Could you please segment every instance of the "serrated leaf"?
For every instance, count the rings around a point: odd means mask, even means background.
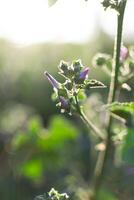
[[[92,80],[88,80],[86,83],[86,89],[95,88],[105,88],[106,86],[101,82],[95,79],[90,79]]]
[[[57,1],[58,0],[48,0],[48,4],[49,6],[53,6]]]
[[[117,113],[120,111],[125,112],[127,112],[133,115],[134,115],[134,102],[128,102],[122,103],[116,102],[114,103],[110,105],[109,104],[110,111],[116,114]]]
[[[126,125],[129,127],[133,126],[134,110],[134,102],[131,102],[127,103],[129,102],[123,103],[116,102],[110,105],[108,105],[110,111],[116,115],[120,117],[125,119],[126,121]]]

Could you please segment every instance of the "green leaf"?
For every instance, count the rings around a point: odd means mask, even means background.
[[[106,86],[101,82],[97,80],[93,79],[89,80],[86,82],[86,89],[95,88],[105,88]]]
[[[134,102],[128,102],[122,103],[116,102],[112,104],[111,103],[108,107],[110,108],[110,111],[114,113],[119,115],[120,114],[121,116],[121,112],[123,116],[123,113],[129,113],[133,115],[134,115]]]
[[[19,133],[13,137],[12,141],[11,145],[12,144],[13,151],[14,150],[16,150],[20,148],[21,147],[22,147],[27,143],[28,139],[27,135],[25,133],[21,132]]]
[[[13,150],[17,151],[18,150],[25,147],[26,146],[35,145],[39,133],[44,131],[42,122],[40,117],[36,116],[32,117],[32,118],[28,120],[26,129],[25,131],[23,130],[18,131],[17,134],[15,134],[12,140],[12,146]]]
[[[53,6],[57,1],[58,0],[48,0],[48,4],[49,6]]]
[[[33,118],[29,120],[28,125],[28,129],[29,133],[33,134],[34,135],[38,133],[42,127],[43,126],[40,118],[35,116],[34,118],[33,116]]]
[[[59,149],[63,146],[65,146],[65,142],[67,141],[74,140],[76,138],[77,132],[76,128],[67,120],[61,117],[54,117],[51,121],[51,123],[48,130],[48,133],[43,133],[44,135],[43,137],[43,134],[41,138],[38,138],[37,143],[39,147],[45,150],[49,150],[47,151]]]
[[[127,102],[123,103],[115,102],[109,105],[108,106],[109,110],[116,115],[120,117],[125,119],[126,120],[126,124],[129,128],[130,127],[134,125],[134,102]]]
[[[28,178],[33,180],[41,177],[43,172],[43,168],[41,160],[37,160],[39,159],[35,160],[30,160],[26,162],[25,162],[19,166],[19,170],[20,170],[22,175]]]
[[[128,102],[122,103],[116,102],[110,105],[110,109],[113,113],[114,112],[117,110],[121,110],[129,112],[133,114],[134,114],[134,102]]]

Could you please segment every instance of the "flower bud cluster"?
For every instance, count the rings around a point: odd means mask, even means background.
[[[59,67],[59,74],[65,78],[65,82],[64,83],[60,83],[51,75],[47,72],[45,72],[45,74],[47,78],[53,87],[55,95],[57,102],[57,106],[59,106],[61,110],[61,112],[65,112],[70,113],[77,112],[78,105],[78,102],[76,102],[76,96],[77,98],[77,99],[80,103],[80,99],[78,97],[79,93],[81,92],[81,93],[90,88],[97,87],[104,87],[104,84],[96,80],[90,80],[88,77],[89,72],[89,68],[82,65],[81,60],[74,60],[70,66],[69,63],[68,63],[64,61],[61,61]]]

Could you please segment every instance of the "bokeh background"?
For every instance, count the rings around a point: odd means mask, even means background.
[[[48,7],[48,0],[0,0],[0,200],[33,200],[36,195],[49,191],[52,186],[60,191],[69,193],[73,199],[88,199],[88,189],[94,168],[96,155],[96,151],[91,144],[96,143],[87,130],[78,118],[61,114],[51,99],[52,89],[43,74],[46,69],[60,81],[63,81],[57,73],[57,67],[61,59],[70,62],[80,58],[85,66],[90,66],[90,77],[98,79],[109,86],[110,78],[100,69],[92,67],[92,58],[96,52],[108,53],[112,55],[114,38],[116,27],[116,14],[112,11],[104,11],[100,4],[100,0],[90,0],[86,2],[83,0],[59,0],[53,7]],[[106,188],[102,199],[113,200],[119,199],[124,200],[132,200],[134,193],[134,169],[133,164],[120,164],[120,159],[117,151],[116,163],[116,167],[107,179],[109,185],[111,189],[110,193]],[[96,89],[91,91],[88,99],[85,103],[87,114],[101,128],[103,125],[103,114],[99,109],[106,101],[108,93],[108,88],[100,90]],[[134,4],[133,0],[128,0],[128,4],[124,24],[124,43],[127,47],[134,42],[134,30],[133,26],[134,16],[133,8]],[[133,100],[133,80],[130,80],[131,91],[122,90],[120,96],[120,102]],[[134,147],[128,156],[133,157]]]

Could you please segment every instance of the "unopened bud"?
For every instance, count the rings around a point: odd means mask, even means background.
[[[64,61],[61,61],[59,67],[60,70],[64,72],[68,70],[68,63]]]
[[[73,62],[73,67],[75,72],[80,72],[80,71],[83,67],[83,66],[80,59]]]
[[[79,78],[84,80],[88,77],[89,69],[90,68],[85,68],[84,70],[80,72],[80,74]]]
[[[58,82],[57,81],[54,77],[47,72],[44,72],[44,73],[47,77],[47,78],[51,84],[54,88],[59,89],[60,87],[60,83]]]
[[[111,59],[110,55],[102,53],[98,53],[94,56],[93,61],[93,66],[98,67],[96,66],[100,67],[107,64],[107,62]]]
[[[63,109],[67,109],[69,105],[68,100],[67,101],[64,97],[60,96],[59,95],[59,99],[61,104],[61,108]]]

